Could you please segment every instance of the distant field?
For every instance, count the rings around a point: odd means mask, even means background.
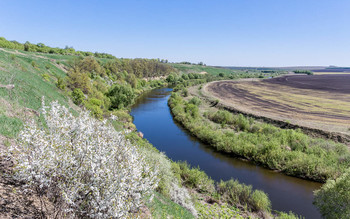
[[[211,95],[220,100],[220,102],[233,108],[243,112],[259,116],[267,117],[275,120],[284,121],[306,127],[319,129],[326,131],[332,131],[350,134],[350,74],[329,74],[327,75],[315,75],[311,76],[303,75],[293,75],[258,81],[225,81],[208,83],[204,90],[208,95]]]
[[[314,72],[313,71],[314,75],[319,75],[334,74],[350,74],[350,72]]]

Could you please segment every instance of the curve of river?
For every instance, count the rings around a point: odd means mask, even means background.
[[[139,131],[143,132],[145,138],[150,142],[159,150],[163,152],[170,158],[175,161],[186,161],[193,166],[198,166],[208,174],[213,179],[217,181],[234,178],[248,185],[252,185],[254,189],[260,189],[267,193],[272,203],[272,208],[278,210],[287,212],[292,211],[307,218],[322,218],[313,203],[313,191],[319,188],[322,184],[284,175],[258,166],[250,162],[234,158],[215,151],[209,146],[202,143],[194,137],[174,121],[167,103],[169,97],[172,89],[166,88],[153,90],[142,95],[136,102],[132,108],[131,114],[134,119],[134,123]]]

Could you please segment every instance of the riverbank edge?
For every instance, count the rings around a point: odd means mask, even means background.
[[[183,184],[186,189],[190,191],[192,198],[196,204],[196,208],[202,208],[204,206],[214,212],[217,207],[220,206],[227,209],[225,210],[231,210],[226,206],[230,206],[227,202],[223,202],[218,199],[217,194],[211,194],[207,191],[201,192],[194,188],[191,188]],[[297,215],[290,211],[288,213],[271,209],[267,211],[258,212],[248,211],[247,206],[238,205],[230,205],[237,210],[239,209],[239,215],[235,216],[240,216],[246,218],[246,217],[261,218],[276,218],[287,219],[302,218],[302,216]],[[135,99],[136,100],[143,97],[142,96],[155,89],[169,88],[173,89],[176,86],[165,86],[146,90],[139,94]],[[137,134],[136,136],[134,135],[138,140],[150,145],[155,150],[159,151],[154,145],[143,138],[143,132],[141,135]],[[211,180],[209,176],[203,171],[198,168],[187,166],[192,170],[199,170],[205,179],[206,178]],[[172,160],[165,155],[171,163],[179,163]],[[135,124],[136,130],[133,130],[133,133],[141,133],[137,131],[137,127]],[[250,186],[243,183],[240,183],[240,185],[245,186]],[[132,117],[130,108],[129,111],[129,115]],[[253,189],[253,191],[261,191],[259,190]],[[201,201],[202,205],[198,205]],[[173,115],[172,111],[170,110],[171,114]],[[205,217],[198,217],[201,218],[207,218]],[[224,182],[229,182],[227,181],[221,181]],[[173,90],[170,92],[173,93]]]
[[[220,109],[226,110],[233,113],[239,113],[245,116],[248,116],[262,121],[267,123],[272,124],[283,129],[301,129],[303,132],[311,137],[318,138],[328,139],[337,142],[345,144],[350,148],[350,136],[343,133],[335,132],[328,131],[320,129],[304,126],[298,124],[269,117],[248,112],[237,108],[219,101],[215,106]],[[201,96],[198,95],[196,96],[212,104],[218,99],[208,91],[208,86],[214,83],[223,82],[226,81],[213,81],[205,84],[201,90]],[[245,81],[247,80],[237,80],[234,82]],[[258,79],[254,81],[259,81]]]
[[[212,145],[204,139],[203,139],[195,133],[191,131],[189,125],[185,123],[186,122],[179,118],[180,115],[176,114],[173,109],[174,107],[171,106],[172,97],[171,95],[168,101],[168,105],[170,109],[170,111],[175,121],[179,122],[179,123],[183,127],[193,136],[197,138],[204,143],[208,144],[209,145],[215,150],[219,152],[230,156],[234,156],[240,159],[255,163],[258,165],[271,170],[278,172],[280,172],[286,175],[302,179],[321,183],[324,183],[329,179],[327,178],[323,180],[319,180],[301,175],[295,174],[290,174],[282,170],[274,169],[270,168],[267,164],[256,161],[248,157],[237,154],[233,152],[227,152],[223,150],[218,149],[217,147]],[[225,109],[220,106],[219,106],[219,102],[216,98],[216,100],[211,99],[203,98],[202,93],[203,87],[206,85],[201,85],[199,86],[194,86],[193,85],[192,90],[196,90],[199,94],[195,94],[191,91],[191,95],[205,101],[213,107],[217,108],[218,110],[223,109]],[[181,90],[177,90],[176,92],[172,92],[172,95],[176,93],[180,95]],[[314,137],[308,136],[312,139]],[[214,82],[210,82],[208,83],[212,83]]]

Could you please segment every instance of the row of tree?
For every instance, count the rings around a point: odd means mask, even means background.
[[[33,44],[29,42],[28,41],[23,44],[16,41],[9,41],[4,38],[5,37],[0,37],[0,47],[3,48],[22,50],[32,52],[37,52],[54,54],[69,55],[91,56],[93,56],[99,58],[116,58],[113,55],[105,53],[99,53],[97,52],[93,53],[91,52],[77,51],[72,47],[65,46],[67,47],[63,48],[65,49],[56,47],[56,48],[51,47],[47,46],[43,43]]]
[[[172,67],[159,61],[158,59],[115,59],[108,61],[104,66],[108,75],[118,75],[118,73],[124,72],[135,75],[138,78],[146,78],[164,76],[168,75],[176,70]]]

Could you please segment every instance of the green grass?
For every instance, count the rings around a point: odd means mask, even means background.
[[[16,55],[14,59],[11,58],[11,51],[10,52],[0,51],[0,84],[14,84],[15,88],[10,91],[6,89],[0,88],[0,96],[11,103],[18,103],[19,106],[38,110],[41,105],[41,97],[45,95],[46,102],[50,102],[56,100],[62,104],[68,106],[68,98],[56,87],[55,83],[58,77],[64,77],[66,73],[54,66],[50,60],[40,58],[33,56],[27,52],[26,56],[20,55]],[[32,66],[32,62],[35,62],[35,67]],[[44,66],[50,66],[49,70]]]
[[[20,119],[11,117],[8,117],[4,115],[0,115],[0,135],[2,135],[9,138],[15,138],[21,129],[22,129],[23,125],[22,121]]]
[[[238,71],[229,69],[212,67],[206,66],[197,65],[181,64],[171,64],[173,67],[184,73],[194,73],[207,72],[208,74],[217,75],[221,73],[228,74],[236,73]]]
[[[151,203],[146,204],[152,213],[152,217],[155,218],[165,218],[184,219],[190,219],[195,217],[188,211],[188,210],[177,204],[173,202],[169,199],[159,193],[154,193],[154,197]]]
[[[243,74],[243,73],[247,74],[247,72],[245,71],[239,70],[235,70],[223,68],[208,66],[197,65],[181,64],[177,64],[173,63],[175,64],[169,64],[178,70],[183,73],[195,73],[206,72],[209,74],[214,75],[218,75],[221,73],[225,74],[223,75],[239,74]],[[249,73],[260,73],[259,71],[251,70],[249,70]]]

